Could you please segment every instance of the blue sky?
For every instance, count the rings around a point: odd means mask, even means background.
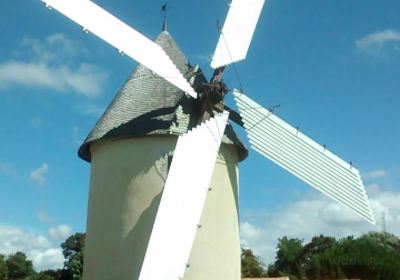
[[[248,159],[240,165],[240,209],[243,246],[249,246],[268,263],[272,261],[277,238],[284,235],[307,239],[321,233],[339,237],[350,234],[358,235],[369,230],[380,230],[380,215],[384,211],[388,230],[400,235],[400,132],[398,123],[400,119],[400,30],[400,1],[346,0],[329,1],[267,0],[246,60],[236,65],[246,93],[264,106],[279,104],[278,115],[344,159],[351,161],[361,171],[379,225],[372,227],[345,209],[321,195],[269,161],[251,151]],[[59,266],[62,262],[58,244],[71,233],[85,230],[85,225],[90,165],[77,157],[77,149],[102,112],[137,64],[92,35],[83,33],[80,28],[53,10],[48,11],[39,0],[0,2],[0,128],[0,252],[9,253],[19,249],[27,252],[38,269]],[[199,64],[210,77],[209,61],[218,39],[216,20],[224,21],[228,1],[194,1],[170,0],[168,29],[192,64]],[[160,31],[162,19],[160,8],[164,1],[97,0],[97,3],[153,40]],[[230,67],[224,78],[231,88],[239,86]],[[246,136],[240,132],[246,142]]]

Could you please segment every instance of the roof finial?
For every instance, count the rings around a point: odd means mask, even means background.
[[[162,6],[162,10],[161,10],[163,14],[163,22],[162,31],[167,31],[167,12],[168,8],[167,3],[166,1]]]

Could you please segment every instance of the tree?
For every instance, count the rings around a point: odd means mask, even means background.
[[[309,243],[304,246],[301,259],[303,272],[307,279],[319,279],[340,277],[341,273],[340,269],[338,270],[336,265],[332,262],[334,259],[331,254],[332,254],[333,247],[337,244],[336,239],[332,237],[327,237],[323,235],[318,235],[320,236],[313,237]]]
[[[7,280],[8,278],[8,271],[7,264],[5,258],[5,256],[0,254],[0,280]]]
[[[33,261],[27,260],[27,259],[25,254],[21,252],[16,252],[16,253],[9,256],[8,257],[6,261],[7,266],[8,270],[8,275],[9,279],[17,280],[22,279],[28,278],[29,277],[33,277],[35,273],[33,269],[32,262]]]
[[[400,279],[400,254],[399,250],[395,249],[384,242],[382,243],[385,239],[386,234],[382,234],[378,239],[376,234],[372,234],[373,238],[369,235],[365,235],[355,240],[347,238],[340,241],[340,245],[343,253],[340,259],[342,268],[345,275],[350,278],[359,278],[369,280]]]
[[[289,276],[293,279],[300,279],[303,277],[302,262],[302,257],[303,247],[301,239],[290,239],[285,236],[282,238],[278,239],[277,252],[276,260],[274,264],[269,266],[268,271],[269,276]]]
[[[332,237],[328,237],[323,235],[318,235],[320,236],[313,237],[311,241],[304,246],[302,252],[301,256],[302,262],[307,262],[313,255],[322,253],[327,250],[331,248],[335,243],[336,245],[336,239]]]
[[[242,277],[261,277],[265,275],[262,261],[256,256],[253,253],[250,249],[242,249],[241,258],[241,263]]]
[[[382,233],[368,233],[356,239],[351,236],[342,239],[338,241],[332,242],[322,250],[312,250],[313,252],[308,254],[309,258],[305,260],[304,269],[306,278],[311,280],[318,279],[324,279],[353,278],[369,280],[400,279],[400,251],[398,248],[398,238],[392,234]]]
[[[335,239],[330,245],[323,248],[321,247],[317,250],[313,250],[312,254],[309,255],[309,257],[304,259],[304,263],[303,267],[304,273],[307,279],[313,280],[328,279],[341,279],[346,278],[342,270],[341,261],[341,256],[344,254],[343,249]]]
[[[64,264],[64,269],[67,270],[71,280],[78,280],[82,279],[83,265],[84,254],[85,238],[85,233],[75,233],[75,234],[67,238],[66,241],[61,244],[63,250],[63,254],[66,260]]]
[[[55,280],[57,279],[47,274],[40,272],[42,273],[40,273],[33,279],[36,280]]]
[[[391,251],[396,250],[400,250],[400,238],[393,234],[386,232],[370,232],[366,234],[365,234],[360,237],[360,239],[368,240],[373,243],[380,246],[384,247],[386,249]]]
[[[39,278],[41,280],[47,279],[62,280],[69,280],[71,279],[69,271],[68,271],[64,269],[59,269],[57,270],[47,270],[40,272],[40,276],[44,278],[43,279]]]

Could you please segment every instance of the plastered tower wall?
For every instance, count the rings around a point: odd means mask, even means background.
[[[144,256],[168,171],[168,156],[174,150],[177,138],[173,136],[155,136],[111,141],[100,141],[91,145],[91,172],[84,268],[84,280],[100,280],[111,279],[128,280],[138,279]],[[237,185],[238,180],[237,153],[233,145],[221,145],[221,147],[210,186],[212,189],[208,195],[200,223],[201,227],[196,237],[189,260],[189,265],[184,276],[185,280],[205,279],[209,280],[230,279],[235,280],[240,279],[240,246],[239,239]]]

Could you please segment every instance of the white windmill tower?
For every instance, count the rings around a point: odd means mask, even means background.
[[[232,0],[211,65],[216,70],[209,84],[198,67],[190,67],[166,29],[162,32],[154,43],[89,0],[41,0],[140,63],[138,67],[110,105],[79,150],[80,157],[92,162],[84,272],[84,279],[139,279],[143,280],[164,279],[240,279],[240,256],[237,199],[237,163],[246,156],[246,151],[228,124],[228,118],[245,127],[252,148],[320,191],[352,209],[357,214],[373,224],[374,220],[358,170],[283,121],[238,90],[233,93],[241,114],[227,108],[223,102],[227,90],[222,80],[224,66],[245,58],[264,0]]]

